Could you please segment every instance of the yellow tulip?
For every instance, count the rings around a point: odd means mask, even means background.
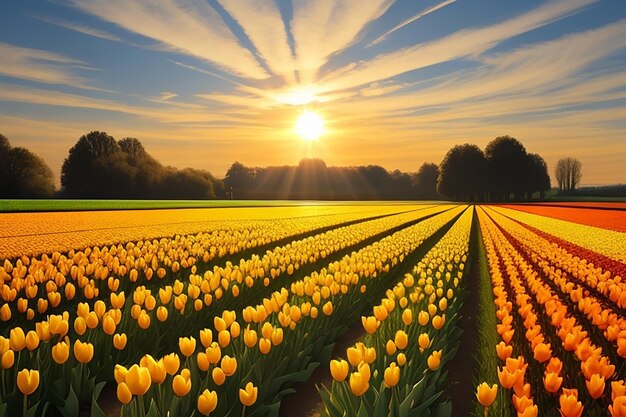
[[[413,317],[412,310],[408,309],[405,309],[403,312],[402,316],[402,320],[404,324],[408,326],[412,323],[413,319]]]
[[[421,349],[426,349],[429,347],[430,347],[431,342],[428,334],[426,333],[422,333],[418,338],[418,343]]]
[[[333,305],[331,301],[327,301],[329,302],[325,303],[322,309],[323,313],[328,316],[330,316],[333,312]]]
[[[399,381],[400,377],[400,368],[393,361],[389,366],[389,367],[385,369],[384,374],[384,381],[387,386],[391,388],[397,385]]]
[[[257,343],[258,338],[257,334],[255,330],[251,330],[249,327],[244,330],[244,337],[243,335],[245,345],[249,348],[250,348],[254,347]]]
[[[11,368],[14,364],[15,356],[13,351],[11,350],[6,350],[2,355],[2,361],[1,359],[3,369],[7,369]]]
[[[435,370],[439,367],[440,363],[441,355],[441,350],[437,351],[434,351],[429,357],[427,361],[429,368],[434,371]]]
[[[176,353],[172,353],[168,355],[166,355],[162,358],[166,370],[168,374],[173,375],[178,371],[180,365],[180,361],[179,357]]]
[[[231,357],[227,355],[222,358],[222,362],[220,366],[224,372],[225,376],[230,376],[234,374],[237,369],[237,359]]]
[[[129,404],[132,399],[132,394],[128,386],[125,382],[122,382],[118,384],[116,394],[117,392],[117,397],[119,401],[123,404]]]
[[[406,362],[406,357],[404,353],[399,353],[397,356],[397,361],[399,366],[404,366]]]
[[[337,381],[340,382],[344,381],[348,375],[349,367],[348,363],[344,360],[330,360],[330,369],[332,377]]]
[[[230,332],[227,330],[223,330],[218,332],[218,340],[220,347],[224,348],[230,344],[231,336]]]
[[[37,388],[39,384],[39,372],[36,370],[30,370],[24,369],[17,373],[17,384],[19,389],[23,394],[27,396],[33,393]]]
[[[199,369],[204,372],[208,371],[210,365],[206,352],[199,352],[196,357],[197,364]]]
[[[115,381],[119,384],[123,382],[125,382],[126,376],[128,372],[128,369],[121,365],[117,364],[116,364],[114,368],[114,375]]]
[[[245,389],[239,389],[239,398],[241,402],[244,406],[251,406],[256,402],[258,393],[258,388],[253,385],[252,382],[248,382],[245,387]]]
[[[197,403],[197,407],[201,414],[206,415],[214,411],[217,406],[217,393],[214,391],[210,391],[207,389],[205,389],[198,399]]]
[[[108,315],[103,319],[102,326],[103,330],[106,334],[111,335],[115,334],[116,326],[114,319]]]
[[[495,400],[498,388],[497,384],[493,384],[491,388],[487,383],[483,382],[477,388],[477,392],[476,396],[478,400],[483,407],[490,407]]]
[[[206,349],[207,358],[211,364],[217,364],[219,361],[221,357],[221,349],[217,343],[213,342],[210,347]]]
[[[386,344],[386,351],[389,356],[394,355],[397,349],[397,348],[393,340],[388,340]]]
[[[380,324],[380,322],[373,316],[366,317],[362,316],[362,324],[364,328],[368,334],[372,334],[376,331]]]
[[[362,361],[363,359],[363,351],[360,349],[356,347],[351,347],[347,349],[347,356],[348,360],[353,367],[357,367]]]
[[[179,348],[181,352],[185,357],[189,357],[195,352],[196,346],[196,341],[194,337],[180,337],[179,340]]]
[[[215,367],[212,372],[212,378],[216,385],[221,386],[224,382],[226,378],[226,376],[224,372],[221,368],[217,367]]]
[[[126,374],[125,379],[126,384],[133,395],[143,395],[147,392],[150,387],[151,383],[151,376],[149,371],[146,367],[141,367],[135,364],[130,368]]]
[[[26,345],[26,338],[23,330],[19,327],[10,330],[10,335],[9,339],[10,343],[10,348],[14,351],[18,352],[22,350]]]
[[[212,344],[213,340],[213,335],[211,330],[207,328],[207,329],[200,330],[200,338],[201,342],[205,349],[209,347]]]
[[[163,306],[159,306],[157,309],[157,319],[161,322],[163,322],[167,320],[168,316],[168,312],[167,308]]]
[[[396,346],[400,349],[404,349],[407,347],[408,343],[408,335],[402,330],[398,330],[395,335],[394,342]]]
[[[175,376],[172,383],[172,387],[174,392],[178,397],[182,397],[187,395],[191,389],[192,385],[188,369],[183,369],[180,374]]]
[[[270,351],[272,344],[270,339],[265,338],[261,338],[259,341],[259,350],[264,354],[268,354]]]
[[[364,394],[369,388],[369,380],[363,375],[359,372],[355,372],[350,375],[349,383],[350,387],[353,394],[358,397]]]
[[[79,362],[84,363],[88,363],[92,360],[94,353],[94,348],[93,344],[89,343],[84,343],[77,339],[74,345],[74,355]]]
[[[113,343],[115,348],[119,350],[123,350],[125,347],[127,343],[127,337],[125,333],[121,333],[123,334],[115,334],[113,338]]]
[[[27,334],[25,339],[25,343],[26,347],[29,351],[33,351],[35,349],[39,346],[39,338],[36,332],[31,330]]]
[[[283,340],[283,329],[281,328],[276,328],[272,333],[271,339],[273,346],[277,346],[281,344]]]
[[[425,311],[420,311],[419,315],[418,316],[418,321],[421,326],[426,326],[430,320],[430,315]]]
[[[53,359],[57,364],[64,364],[68,360],[70,351],[69,346],[65,341],[61,341],[53,346],[51,351]]]

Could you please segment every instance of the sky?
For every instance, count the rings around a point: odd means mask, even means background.
[[[151,154],[166,165],[207,169],[220,178],[235,160],[250,166],[295,165],[304,157],[322,158],[331,166],[377,165],[414,173],[424,161],[439,163],[454,144],[473,143],[483,147],[496,136],[509,135],[519,139],[529,152],[542,154],[552,172],[558,158],[571,156],[583,162],[583,185],[626,183],[626,1],[620,0],[191,0],[8,0],[0,2],[0,133],[8,137],[13,146],[25,146],[46,160],[58,178],[63,160],[80,136],[94,130],[105,131],[116,138],[137,137]],[[295,130],[297,118],[307,110],[323,118],[325,133],[316,141],[304,141]]]

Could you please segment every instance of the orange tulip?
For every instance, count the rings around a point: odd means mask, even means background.
[[[491,388],[487,383],[484,382],[477,386],[477,393],[476,395],[478,400],[483,407],[490,407],[493,403],[497,394],[497,390],[498,388],[496,384],[493,384]]]
[[[113,343],[115,348],[119,350],[123,350],[125,347],[127,343],[127,337],[125,333],[121,333],[123,334],[115,334],[113,338]]]
[[[331,374],[334,380],[341,382],[345,380],[348,374],[349,368],[348,364],[345,360],[339,359],[341,360],[330,360],[330,368]]]
[[[226,376],[224,372],[221,368],[217,367],[215,367],[212,372],[212,377],[214,382],[219,386],[220,386],[225,382]]]
[[[514,348],[510,345],[505,344],[504,342],[500,342],[496,347],[497,354],[498,356],[501,360],[505,360],[511,356],[513,349]]]
[[[179,357],[176,353],[172,353],[167,355],[166,355],[162,358],[167,373],[171,375],[174,375],[178,370],[180,366],[180,361]]]
[[[583,411],[583,407],[582,402],[578,401],[577,394],[577,390],[564,390],[563,394],[559,397],[560,408],[560,412],[563,417],[580,417]]]
[[[179,397],[183,397],[187,395],[191,389],[192,385],[190,375],[190,371],[187,369],[183,369],[180,374],[175,376],[172,383],[172,388],[175,394]]]
[[[7,369],[11,368],[14,364],[15,358],[14,351],[9,349],[2,354],[2,361],[1,359],[3,369]]]
[[[210,391],[206,388],[199,397],[197,403],[197,407],[201,414],[207,415],[214,411],[217,406],[217,393],[214,391]]]
[[[129,368],[125,376],[125,381],[130,391],[134,395],[143,395],[147,392],[150,387],[151,383],[151,376],[148,368],[142,367],[135,364]]]
[[[244,406],[251,406],[256,402],[258,393],[258,388],[253,385],[252,382],[248,382],[245,387],[245,389],[239,389],[239,398],[241,402]]]
[[[440,350],[438,351],[433,351],[427,360],[428,367],[432,370],[434,371],[435,370],[439,367],[440,363],[441,355],[442,351]]]
[[[503,388],[509,389],[513,387],[517,380],[520,375],[520,369],[511,372],[508,368],[504,367],[505,368],[498,368],[498,375],[500,383]]]
[[[369,388],[369,378],[366,378],[366,376],[359,372],[355,372],[350,375],[349,384],[350,388],[353,394],[358,397],[364,394]]]
[[[544,386],[547,391],[551,393],[556,393],[560,389],[563,379],[562,377],[559,377],[557,373],[553,372],[549,372],[547,371],[544,376],[543,380]]]
[[[426,349],[429,347],[430,347],[431,342],[428,334],[427,333],[423,333],[419,335],[418,339],[418,343],[421,349]]]
[[[535,346],[534,351],[534,358],[538,361],[543,363],[544,362],[548,361],[552,356],[551,348],[549,342],[548,344],[542,343],[540,343]]]
[[[605,381],[604,377],[597,374],[593,374],[590,380],[585,381],[588,391],[592,398],[596,399],[600,398],[603,394],[605,387]]]
[[[347,349],[347,357],[350,364],[354,367],[356,367],[362,362],[363,358],[363,351],[360,349],[356,347],[351,347]]]
[[[58,364],[64,364],[68,360],[70,351],[69,346],[65,341],[61,341],[53,346],[51,352],[53,360]]]
[[[211,330],[207,328],[207,329],[200,330],[200,338],[201,342],[205,349],[209,347],[212,344],[213,340],[213,335]]]
[[[232,358],[227,355],[222,358],[221,365],[221,367],[224,372],[226,376],[231,376],[236,372],[237,366],[237,362],[236,358]]]
[[[404,349],[407,347],[408,343],[408,335],[402,330],[398,330],[395,335],[394,342],[396,346],[400,349]]]
[[[391,388],[397,385],[399,381],[400,377],[400,368],[393,361],[389,366],[389,367],[385,369],[384,374],[384,381],[387,387]]]
[[[30,370],[24,369],[17,373],[17,385],[20,391],[26,396],[30,395],[36,390],[39,384],[39,371],[35,370]]]
[[[132,394],[128,386],[125,382],[122,382],[118,384],[116,392],[118,400],[123,404],[129,404],[132,399]]]
[[[93,344],[89,343],[84,343],[79,340],[76,340],[73,351],[74,351],[74,355],[79,362],[84,363],[88,363],[92,360],[94,353],[94,348]]]
[[[611,417],[626,417],[626,396],[620,395],[613,398],[612,404],[608,406],[609,412],[611,415]]]
[[[22,328],[18,327],[10,330],[10,335],[9,339],[10,343],[10,347],[13,351],[18,352],[22,350],[26,345],[26,337]]]
[[[191,337],[180,337],[179,340],[179,347],[181,352],[185,357],[189,357],[195,352],[196,346],[196,342],[195,338]]]

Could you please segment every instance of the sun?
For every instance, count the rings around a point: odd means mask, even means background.
[[[324,122],[322,118],[316,113],[305,109],[298,118],[296,122],[295,131],[301,136],[303,140],[312,141],[319,139],[320,136],[325,133]]]

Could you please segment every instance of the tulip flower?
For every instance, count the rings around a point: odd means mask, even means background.
[[[167,355],[166,355],[162,358],[167,373],[171,375],[175,375],[178,370],[180,366],[180,361],[179,357],[176,353],[172,353]]]
[[[147,392],[150,387],[151,383],[151,376],[148,368],[142,367],[135,364],[129,368],[125,376],[125,381],[130,391],[134,395],[143,395]]]
[[[412,310],[408,309],[405,309],[403,312],[402,316],[402,320],[405,325],[408,326],[412,323],[413,319],[413,317]]]
[[[94,353],[94,348],[93,344],[89,343],[84,343],[79,340],[76,340],[73,351],[74,351],[74,355],[79,362],[84,363],[88,363],[92,360]]]
[[[245,389],[239,389],[239,398],[241,402],[244,406],[251,406],[256,402],[258,394],[258,388],[254,386],[252,382],[248,382],[245,387]]]
[[[559,397],[560,411],[562,417],[580,417],[582,414],[584,408],[582,404],[578,399],[576,390],[562,390],[565,392]]]
[[[419,335],[418,339],[418,343],[421,349],[424,350],[430,347],[431,342],[428,334],[427,333],[423,333]]]
[[[122,382],[124,382],[128,371],[124,366],[117,364],[116,363],[114,370],[114,375],[115,381],[119,384]]]
[[[604,391],[605,387],[605,381],[604,377],[597,374],[593,374],[590,380],[585,381],[587,389],[592,398],[597,399],[601,397]]]
[[[18,327],[10,330],[10,335],[9,339],[10,343],[10,347],[13,351],[18,352],[22,350],[26,345],[26,337],[22,328]]]
[[[221,368],[217,367],[215,367],[212,372],[212,378],[215,383],[219,386],[220,386],[225,382],[226,376],[224,372]]]
[[[426,326],[430,320],[430,315],[425,311],[420,311],[419,315],[418,316],[418,321],[421,326]]]
[[[181,352],[185,357],[189,357],[195,352],[196,346],[196,342],[195,338],[191,337],[180,337],[179,340],[179,348]]]
[[[427,361],[428,366],[431,370],[435,370],[439,367],[440,363],[441,355],[442,351],[440,350],[438,351],[433,351],[429,357]]]
[[[388,340],[385,346],[387,354],[390,356],[396,353],[397,348],[393,340]]]
[[[69,345],[65,341],[61,341],[53,346],[51,352],[53,360],[58,364],[62,365],[68,360],[70,352]]]
[[[360,349],[355,347],[351,347],[347,349],[347,356],[348,360],[353,367],[357,367],[362,361],[363,359],[363,351]]]
[[[2,354],[2,361],[1,359],[3,369],[8,369],[12,367],[14,365],[15,357],[13,350],[9,349]]]
[[[512,345],[508,345],[501,341],[497,346],[496,344],[496,349],[498,357],[502,360],[505,360],[511,356],[513,349]]]
[[[487,383],[484,382],[477,386],[477,393],[476,395],[479,402],[482,406],[487,408],[491,406],[495,400],[497,392],[498,386],[494,383],[491,388]]]
[[[556,393],[560,389],[563,379],[562,377],[559,377],[557,373],[553,372],[546,372],[543,379],[544,386],[547,391],[551,393]]]
[[[259,341],[259,350],[264,354],[268,354],[271,348],[272,344],[270,339],[265,338],[261,338]]]
[[[205,415],[209,415],[213,411],[214,411],[217,406],[217,393],[214,391],[210,391],[206,388],[198,398],[197,407],[201,414]]]
[[[408,343],[408,335],[402,330],[398,330],[395,335],[394,342],[396,346],[400,349],[404,349],[407,347]]]
[[[541,362],[545,362],[549,360],[552,356],[551,348],[549,342],[548,344],[542,343],[540,343],[535,346],[534,351],[534,357],[537,361]]]
[[[175,394],[179,397],[183,397],[187,395],[191,389],[192,386],[189,369],[183,369],[179,375],[174,376],[172,384],[172,388]]]
[[[123,404],[129,404],[132,399],[132,394],[128,386],[125,382],[122,382],[118,384],[116,392],[118,400]]]
[[[380,325],[380,322],[374,316],[370,316],[366,317],[362,316],[362,324],[364,328],[368,334],[374,334],[377,329]]]
[[[359,372],[355,372],[350,375],[349,383],[350,387],[353,394],[358,397],[364,394],[369,388],[369,379]]]
[[[231,376],[236,372],[237,366],[237,362],[236,358],[232,358],[227,355],[222,358],[221,365],[221,367],[224,372],[226,376]]]
[[[26,348],[30,351],[32,351],[38,347],[40,341],[38,336],[36,332],[31,330],[26,334],[25,343]]]
[[[333,305],[331,301],[327,301],[329,302],[325,303],[322,309],[322,310],[326,316],[330,316],[333,312]]]
[[[609,414],[610,412],[611,417],[626,417],[626,396],[620,395],[613,398],[612,404],[608,406]]]
[[[212,344],[213,340],[213,335],[211,330],[207,328],[207,329],[200,330],[200,338],[201,342],[205,349],[209,347]]]
[[[30,370],[24,369],[17,373],[17,385],[20,391],[26,396],[31,395],[37,388],[39,384],[39,371],[35,370]]]
[[[394,387],[398,384],[400,377],[400,369],[394,361],[384,370],[384,381],[387,387],[391,388]]]
[[[121,333],[123,334],[115,334],[113,338],[113,343],[115,348],[119,350],[123,350],[125,347],[127,343],[127,337],[125,333]]]
[[[331,374],[334,380],[341,382],[345,380],[348,374],[349,368],[348,364],[345,360],[339,359],[341,360],[330,360],[330,368]]]
[[[615,400],[616,397],[621,396],[626,396],[626,385],[623,380],[619,380],[615,381],[612,381],[611,384],[612,400]]]
[[[399,353],[396,358],[399,366],[404,366],[406,362],[406,357],[404,353]]]

